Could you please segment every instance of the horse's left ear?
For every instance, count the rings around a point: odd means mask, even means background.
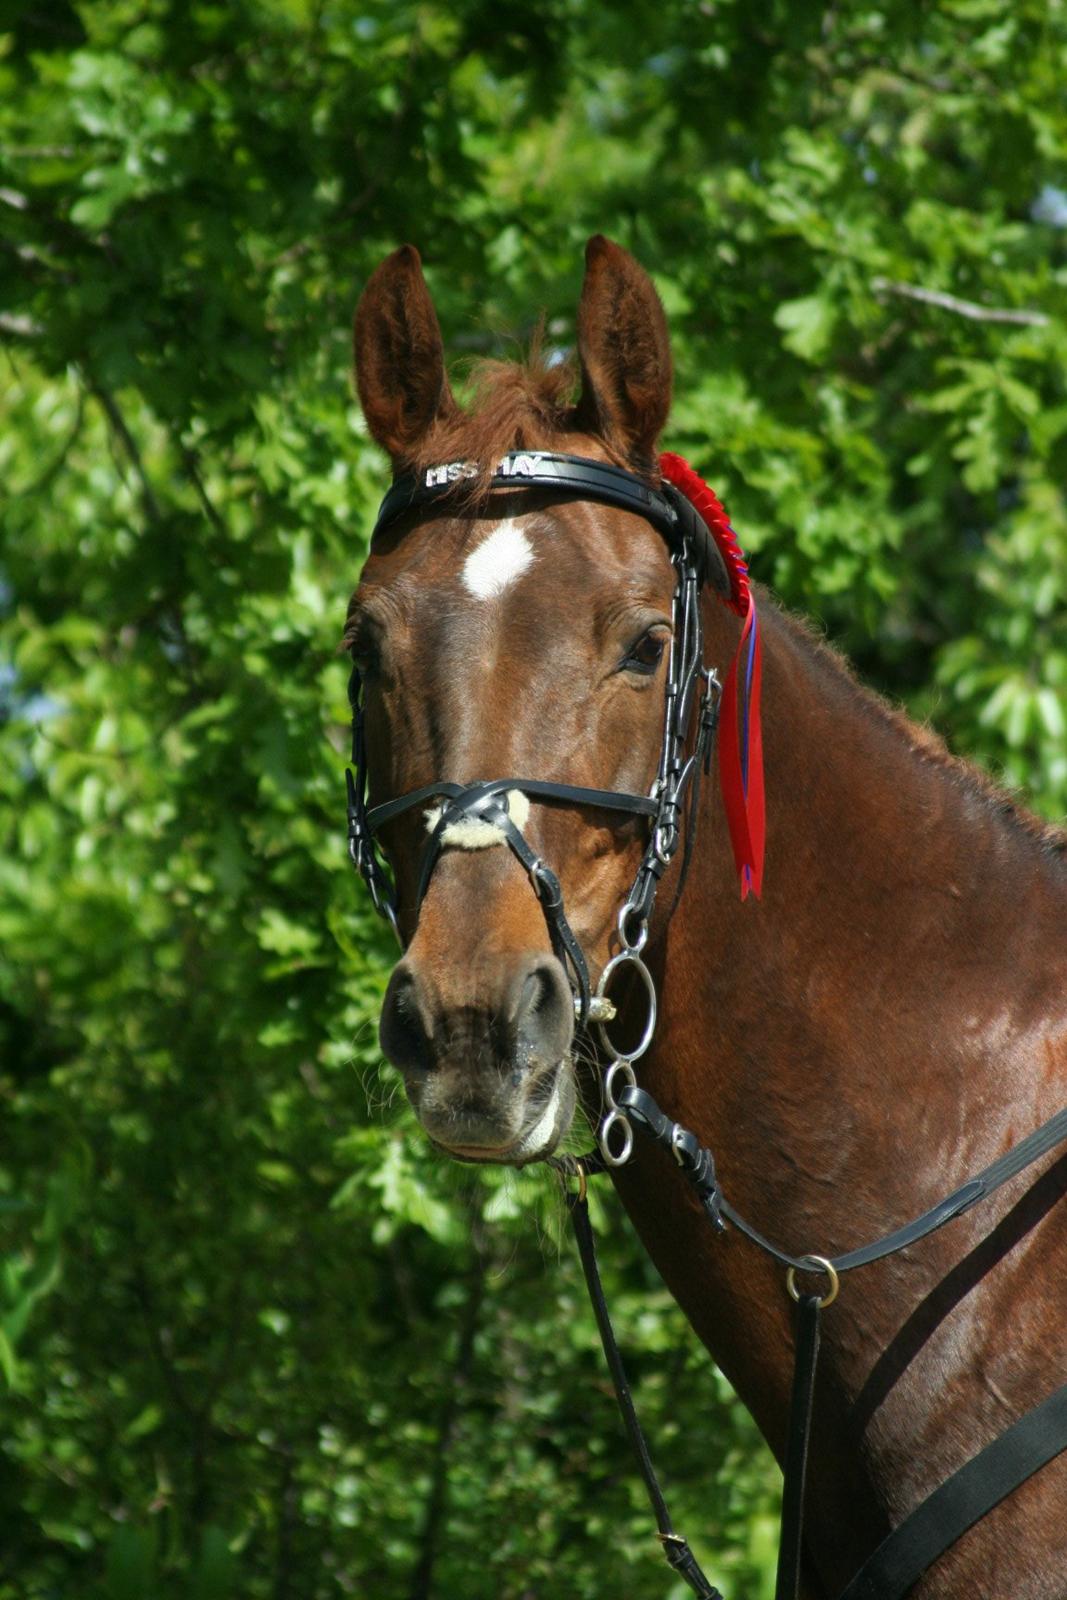
[[[671,399],[672,365],[667,324],[661,301],[647,273],[625,250],[599,234],[589,240],[586,250],[586,272],[578,311],[578,346],[582,375],[582,392],[575,417],[581,429],[598,434],[636,464],[647,467],[655,464],[655,443],[666,421]]]

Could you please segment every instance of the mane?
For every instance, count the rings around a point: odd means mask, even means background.
[[[1067,827],[1042,820],[974,763],[951,753],[942,737],[927,725],[920,725],[877,692],[860,681],[848,660],[816,632],[812,623],[779,607],[778,614],[801,648],[847,691],[869,719],[906,746],[914,758],[942,774],[950,783],[998,823],[1037,845],[1042,851],[1067,865]]]
[[[485,359],[476,363],[470,373],[471,405],[439,419],[423,441],[412,463],[416,471],[446,461],[461,460],[476,463],[481,470],[472,484],[475,495],[488,491],[490,475],[502,457],[512,450],[563,451],[574,444],[574,434],[586,432],[573,397],[578,380],[573,359],[546,359],[538,332],[525,362],[511,362]],[[596,441],[614,464],[634,468],[600,438]]]

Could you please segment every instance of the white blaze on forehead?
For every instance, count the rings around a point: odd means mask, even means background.
[[[527,535],[514,520],[508,518],[491,531],[468,556],[462,569],[462,581],[469,592],[478,599],[489,599],[499,595],[528,568],[534,559],[535,552]]]

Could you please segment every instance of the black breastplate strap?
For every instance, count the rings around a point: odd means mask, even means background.
[[[887,1537],[842,1592],[839,1600],[901,1600],[919,1577],[972,1526],[1015,1489],[1067,1448],[1067,1385],[1063,1386],[996,1438],[927,1497]]]
[[[803,1551],[804,1493],[821,1311],[836,1295],[837,1276],[870,1264],[918,1242],[987,1197],[1067,1140],[1067,1107],[1059,1112],[935,1206],[871,1243],[833,1257],[798,1256],[767,1239],[729,1204],[718,1185],[712,1154],[693,1133],[666,1115],[646,1089],[627,1086],[618,1092],[618,1104],[642,1134],[673,1155],[717,1233],[730,1225],[792,1272],[829,1274],[832,1287],[826,1297],[797,1293],[797,1322],[793,1389],[786,1449],[783,1511],[775,1600],[797,1600]],[[891,1532],[845,1588],[837,1600],[902,1600],[919,1577],[987,1512],[1067,1448],[1067,1384],[1023,1416],[940,1485]],[[597,1312],[596,1293],[587,1268],[586,1275],[620,1408],[632,1440],[635,1430],[626,1414],[633,1397],[621,1395],[615,1370],[620,1364],[609,1319]],[[637,1453],[657,1522],[661,1522],[661,1495],[648,1484],[648,1449],[642,1434]],[[602,1165],[596,1154],[580,1159],[560,1158],[561,1170],[599,1171]],[[584,1260],[588,1247],[579,1235],[579,1248]],[[572,1199],[571,1212],[577,1228],[578,1212]]]

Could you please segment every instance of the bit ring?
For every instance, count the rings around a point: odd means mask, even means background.
[[[612,1108],[605,1116],[597,1132],[597,1141],[606,1164],[611,1167],[621,1167],[628,1162],[633,1152],[634,1144],[632,1126],[624,1113],[616,1108]],[[612,1150],[610,1142],[611,1132],[615,1126],[621,1126],[623,1131],[621,1148],[616,1152]]]
[[[628,1051],[618,1048],[609,1037],[603,1024],[596,1024],[602,1048],[614,1059],[629,1065],[645,1054],[652,1042],[657,1021],[657,1000],[654,981],[643,961],[632,950],[624,949],[610,960],[605,967],[597,987],[597,998],[603,998],[610,978],[622,965],[629,965],[636,968],[644,985],[649,1009],[645,1028],[635,1048]]]

